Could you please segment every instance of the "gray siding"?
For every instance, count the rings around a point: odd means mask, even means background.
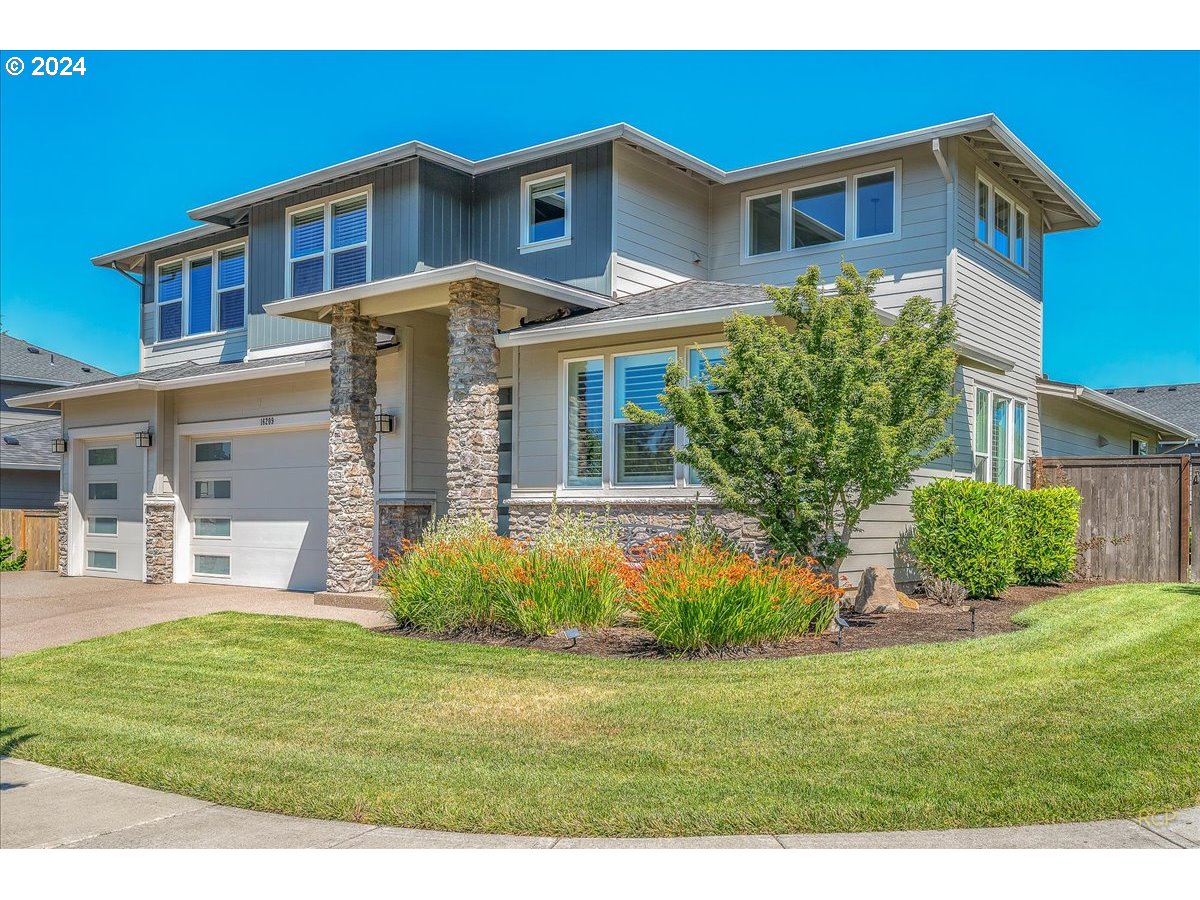
[[[709,224],[709,188],[707,184],[625,144],[614,145],[614,165],[616,200],[614,238],[613,293],[619,297],[690,279],[708,278]]]
[[[573,152],[551,156],[532,163],[478,176],[475,181],[471,254],[475,259],[518,272],[576,286],[607,295],[611,289],[608,269],[612,245],[612,144],[604,144]],[[566,246],[522,254],[519,250],[522,224],[520,217],[520,181],[523,176],[567,165],[572,165],[572,242]]]
[[[1158,434],[1148,427],[1139,427],[1123,419],[1086,407],[1079,403],[1062,398],[1042,397],[1041,402],[1042,434],[1042,454],[1047,457],[1068,456],[1122,456],[1130,454],[1133,434],[1137,433],[1153,442],[1157,440]],[[1101,447],[1101,438],[1108,443]]]
[[[52,509],[59,498],[60,478],[60,471],[33,471],[5,470],[0,481],[0,508],[9,509]]]
[[[6,379],[0,382],[0,419],[6,426],[22,423],[41,421],[48,417],[54,417],[58,415],[56,410],[28,409],[10,407],[8,403],[9,399],[25,394],[52,389],[54,385],[36,384]]]
[[[418,217],[419,250],[416,263],[418,268],[436,268],[463,262],[470,258],[471,230],[472,181],[469,175],[422,160],[420,163]]]

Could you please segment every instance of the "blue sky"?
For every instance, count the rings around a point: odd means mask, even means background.
[[[89,257],[190,226],[186,209],[414,138],[469,157],[482,157],[623,120],[726,169],[993,111],[1102,216],[1100,228],[1049,236],[1045,270],[1045,368],[1051,377],[1099,387],[1200,380],[1200,53],[462,53],[88,53],[86,75],[60,78],[0,75],[0,311],[6,331],[123,374],[137,366],[137,300],[135,287],[119,275],[91,267]]]

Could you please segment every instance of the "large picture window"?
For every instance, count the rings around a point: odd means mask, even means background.
[[[368,190],[350,195],[333,198],[308,207],[289,209],[288,214],[288,241],[287,296],[297,297],[364,283],[370,280],[370,195]]]
[[[1026,404],[983,388],[976,388],[974,445],[975,480],[1007,485],[1026,486]]]
[[[155,295],[157,311],[157,341],[165,341],[244,328],[245,322],[246,292],[246,247],[245,243],[221,248],[211,249],[179,259],[160,263],[156,266]]]
[[[623,410],[630,401],[643,409],[665,413],[660,397],[664,393],[667,368],[675,359],[687,360],[688,378],[708,382],[710,366],[723,362],[726,348],[713,345],[698,347],[692,342],[678,346],[655,348],[640,352],[614,351],[590,357],[564,361],[564,487],[682,487],[699,484],[694,474],[675,462],[673,450],[686,440],[686,431],[670,422],[643,425],[629,420]]]

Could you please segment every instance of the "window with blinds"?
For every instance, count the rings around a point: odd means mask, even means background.
[[[158,327],[158,341],[176,340],[182,336],[183,284],[183,265],[181,261],[159,266],[157,281]]]
[[[156,269],[155,285],[157,314],[157,342],[244,328],[245,324],[247,247],[243,244],[210,249],[175,260],[159,263]]]
[[[666,366],[675,358],[674,350],[653,353],[618,356],[614,358],[614,405],[613,414],[616,457],[615,482],[619,484],[672,484],[674,480],[674,425],[670,422],[655,425],[631,423],[625,418],[623,410],[627,403],[633,403],[645,410],[662,413],[666,411],[659,398],[665,389]]]
[[[217,277],[217,300],[219,323],[219,329],[226,330],[241,328],[245,325],[246,248],[243,246],[218,252]]]
[[[567,367],[567,397],[566,484],[570,486],[600,486],[603,473],[603,441],[604,383],[602,358],[570,362]]]
[[[289,213],[288,296],[296,297],[368,282],[369,278],[369,194],[365,192]]]
[[[726,358],[727,346],[714,346],[701,348],[691,348],[688,352],[688,373],[689,381],[693,383],[703,383],[711,391],[713,387],[710,375],[710,368],[722,364]],[[697,472],[689,465],[686,475],[686,480],[689,485],[700,485],[702,482]]]
[[[974,441],[975,480],[1024,487],[1026,483],[1026,403],[999,395],[983,388],[976,388]]]

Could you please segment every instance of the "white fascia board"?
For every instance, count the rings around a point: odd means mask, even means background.
[[[1009,129],[994,115],[990,115],[991,122],[987,129],[1015,155],[1040,179],[1066,202],[1090,228],[1099,225],[1100,217]]]
[[[95,266],[106,268],[153,251],[230,230],[230,226],[207,223],[178,232],[95,257],[90,262]]]
[[[1140,424],[1148,425],[1165,434],[1179,436],[1186,442],[1196,438],[1186,428],[1100,392],[1082,385],[1044,380],[1038,380],[1036,388],[1038,395],[1076,401]]]
[[[579,288],[526,275],[476,261],[468,262],[407,274],[301,297],[275,301],[264,305],[264,310],[272,315],[289,316],[351,302],[475,278],[591,309],[597,309],[618,305],[616,301]]]
[[[97,384],[21,395],[8,400],[9,405],[24,408],[44,408],[62,401],[142,390],[154,392],[170,391],[192,387],[225,384],[327,368],[329,364],[329,358],[319,358],[225,372],[207,373],[165,381],[137,378],[115,383]]]

